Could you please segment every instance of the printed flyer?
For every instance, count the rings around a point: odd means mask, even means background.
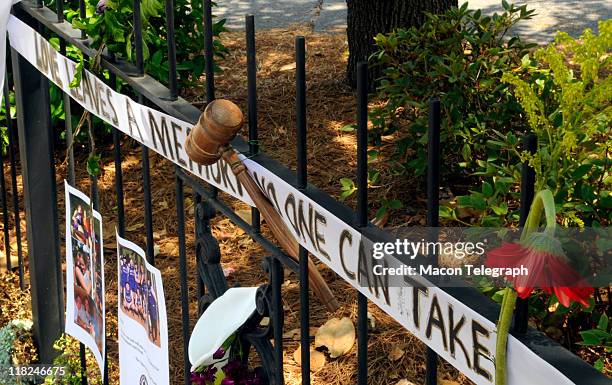
[[[66,212],[66,313],[65,332],[79,340],[91,350],[99,366],[102,376],[104,365],[105,337],[104,264],[102,241],[102,217],[97,211],[93,210],[89,197],[65,182]]]
[[[165,385],[169,384],[168,335],[165,301],[161,275],[160,271],[146,262],[145,253],[138,245],[124,239],[117,234],[118,275],[118,304],[120,384],[132,384]]]

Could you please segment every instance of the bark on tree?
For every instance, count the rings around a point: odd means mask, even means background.
[[[375,52],[374,37],[379,33],[387,33],[399,27],[407,28],[420,25],[423,21],[425,12],[436,13],[441,13],[453,6],[457,6],[458,0],[347,0],[347,33],[349,49],[349,57],[347,69],[347,78],[353,88],[356,84],[355,72],[357,63],[361,61],[367,61],[371,54]],[[374,84],[373,80],[377,77],[376,69],[371,69],[370,74],[370,85]]]

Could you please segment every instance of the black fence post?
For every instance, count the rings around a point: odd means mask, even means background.
[[[184,195],[184,188],[183,181],[179,175],[178,166],[175,166],[175,189],[177,217],[177,229],[179,241],[179,262],[180,280],[181,302],[183,353],[184,384],[187,385],[191,384],[190,377],[190,367],[188,346],[190,325],[189,312],[189,292],[187,282],[187,260],[185,232],[185,218]]]
[[[367,227],[368,223],[368,174],[367,151],[368,133],[367,129],[368,119],[368,66],[366,62],[359,62],[357,65],[357,211],[357,226],[361,228]],[[358,291],[357,298],[357,352],[358,368],[357,385],[367,385],[368,373],[368,368],[367,364],[368,358],[368,300],[366,296]]]
[[[521,180],[520,213],[519,227],[524,227],[534,198],[535,180],[535,170],[526,162],[522,164]],[[524,334],[527,330],[529,313],[528,304],[528,299],[518,298],[515,309],[513,332]],[[537,147],[537,136],[532,133],[524,136],[524,144],[525,150],[532,154],[536,153]]]
[[[10,173],[12,193],[12,199],[14,220],[17,251],[17,257],[19,277],[19,281],[21,290],[25,289],[22,244],[19,203],[19,196],[17,184],[16,155],[15,143],[17,142],[17,137],[10,112],[11,108],[9,86],[10,78],[7,71],[3,90],[5,111],[9,111],[6,115],[6,124],[9,138],[8,147],[8,153],[10,165]]]
[[[21,290],[24,290],[25,286],[24,277],[24,268],[22,246],[22,236],[20,219],[19,198],[17,183],[16,154],[15,144],[17,141],[17,137],[10,114],[7,114],[7,118],[6,122],[8,130],[9,139],[8,150],[10,165],[10,170],[14,219],[17,253],[19,280]],[[9,78],[5,80],[4,98],[6,111],[10,111],[10,103],[8,87]]]
[[[245,18],[246,42],[247,52],[247,78],[248,100],[248,126],[249,152],[252,157],[259,152],[257,118],[257,97],[256,74],[256,57],[254,15],[247,15]],[[252,226],[256,232],[260,232],[260,226],[261,220],[259,210],[253,206],[252,211]]]
[[[51,363],[56,355],[53,345],[61,333],[61,321],[64,312],[62,274],[59,252],[60,248],[58,226],[57,201],[53,152],[53,142],[50,112],[49,82],[38,70],[16,52],[12,51],[13,70],[15,85],[21,168],[23,178],[24,200],[26,217],[34,338],[39,351],[40,360],[44,363]],[[28,20],[27,16],[23,15],[22,20]]]
[[[6,258],[6,267],[7,271],[12,271],[11,260],[10,238],[9,229],[9,219],[7,199],[6,188],[4,174],[4,161],[1,153],[0,155],[0,165],[1,169],[0,176],[0,192],[2,200],[2,207],[4,227],[4,242]],[[6,115],[10,115],[10,112]]]
[[[203,18],[205,39],[204,42],[205,64],[206,94],[206,103],[209,104],[215,99],[214,66],[214,55],[213,32],[212,9],[212,0],[204,0],[204,20]]]
[[[427,180],[427,225],[429,228],[429,236],[433,242],[438,241],[439,211],[439,187],[440,183],[439,179],[440,157],[440,114],[441,116],[440,101],[438,98],[432,98],[429,103],[428,151]],[[426,385],[437,385],[437,376],[438,356],[434,350],[428,347],[426,351]],[[428,257],[428,263],[438,266],[438,254],[432,253]]]
[[[297,36],[295,40],[296,84],[297,150],[297,183],[299,190],[304,191],[307,187],[307,137],[306,114],[306,87],[305,58],[305,38],[302,36]],[[308,252],[301,244],[299,247],[299,271],[300,305],[301,355],[302,385],[307,385],[311,384],[310,369],[310,324],[309,293],[308,266]]]

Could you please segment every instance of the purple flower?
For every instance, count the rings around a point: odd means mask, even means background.
[[[217,368],[213,366],[209,366],[201,372],[191,372],[190,380],[192,385],[206,385],[212,383],[214,383],[217,370]]]
[[[226,377],[221,381],[221,385],[235,385],[235,381],[227,377]]]
[[[96,12],[97,14],[101,14],[105,12],[107,7],[106,0],[99,0],[96,7]]]
[[[193,385],[206,385],[205,382],[204,375],[203,377],[202,373],[195,372],[191,372],[190,383]]]
[[[213,355],[213,359],[220,359],[224,357],[226,352],[225,351],[221,346]]]
[[[203,373],[202,373],[206,381],[211,382],[211,383],[215,381],[216,371],[217,373],[217,368],[213,366],[209,366],[208,368],[203,371]]]
[[[233,360],[228,362],[223,368],[225,375],[230,378],[237,380],[243,377],[245,373],[248,369],[245,363],[238,359]]]

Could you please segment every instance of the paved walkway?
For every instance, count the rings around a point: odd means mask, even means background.
[[[520,22],[514,29],[516,33],[538,43],[547,43],[553,40],[556,32],[560,30],[566,32],[575,37],[579,36],[585,28],[590,28],[597,32],[597,21],[612,18],[612,0],[531,0],[527,2],[529,9],[535,9],[537,14],[532,20]],[[483,0],[469,0],[470,7],[476,9],[481,8],[485,13],[502,12],[501,1]]]
[[[218,0],[214,11],[217,16],[227,18],[227,26],[231,29],[244,29],[244,14],[254,14],[256,18],[256,29],[280,28],[295,24],[307,24],[317,31],[343,31],[346,27],[346,5],[345,0]],[[529,0],[529,8],[535,9],[537,14],[531,21],[521,23],[516,27],[517,32],[535,42],[545,43],[551,40],[557,30],[563,30],[575,36],[579,35],[582,30],[587,27],[596,30],[598,20],[612,18],[612,0]],[[486,13],[501,12],[501,0],[469,0],[470,8],[481,8]]]
[[[307,24],[316,30],[346,29],[346,0],[217,0],[217,6],[213,10],[214,15],[227,18],[226,26],[231,29],[244,29],[244,14],[255,14],[256,29],[282,28],[294,24]]]

